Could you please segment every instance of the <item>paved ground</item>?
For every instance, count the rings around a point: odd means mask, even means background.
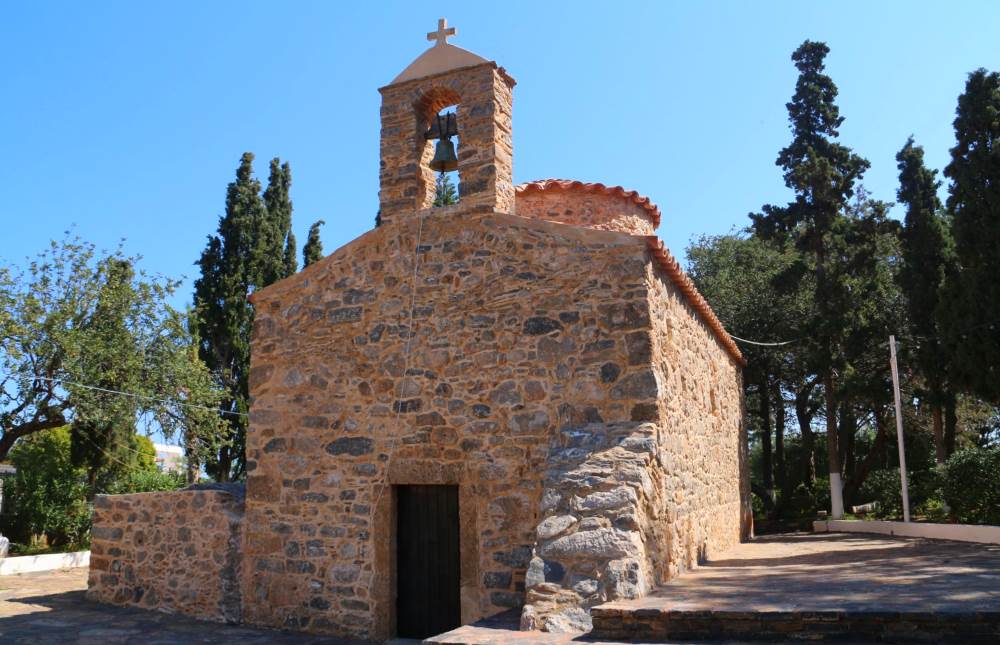
[[[228,626],[138,609],[115,607],[89,602],[84,598],[87,568],[0,577],[0,643],[6,644],[155,645],[231,644],[250,645],[266,644],[285,645],[346,645],[345,641],[267,630]],[[434,640],[443,643],[570,645],[581,640],[579,634],[550,634],[517,631],[519,614],[515,611],[455,630]],[[417,641],[398,640],[386,645],[413,644]],[[597,641],[587,640],[588,645],[602,645]]]
[[[732,548],[715,561],[669,583],[647,598],[615,604],[633,607],[667,607],[672,610],[797,611],[855,610],[901,612],[929,611],[946,612],[1000,611],[1000,545],[991,545],[858,534],[790,534],[759,538]]]
[[[176,645],[238,643],[242,645],[345,645],[345,641],[276,631],[223,625],[145,610],[109,606],[85,601],[87,568],[78,568],[56,571],[32,573],[0,577],[0,643],[8,644],[151,645]]]
[[[971,611],[1000,611],[1000,546],[851,534],[796,534],[761,538],[734,548],[716,560],[664,586],[648,598],[616,604],[684,610],[789,611],[841,610],[966,612]],[[344,641],[275,631],[220,625],[155,612],[102,605],[85,601],[86,568],[0,577],[0,643],[47,643],[171,645],[211,643],[298,645],[344,645]],[[551,645],[590,641],[581,636],[516,632],[516,616],[512,614],[458,629],[434,640],[443,643],[535,643]]]
[[[1000,546],[856,534],[799,534],[762,537],[735,547],[709,563],[668,583],[646,598],[610,603],[604,607],[620,607],[627,611],[644,610],[694,612],[893,612],[933,612],[937,613],[1000,612]],[[433,639],[437,643],[487,645],[506,643],[543,643],[550,645],[590,642],[586,636],[515,632],[516,622],[502,617],[463,627]],[[865,640],[850,640],[860,645]]]

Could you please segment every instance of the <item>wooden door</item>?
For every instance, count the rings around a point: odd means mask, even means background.
[[[453,629],[460,625],[460,578],[458,500],[458,487],[445,485],[405,485],[396,487],[397,499],[397,633],[399,637],[424,639]]]

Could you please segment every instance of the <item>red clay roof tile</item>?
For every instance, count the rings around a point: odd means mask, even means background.
[[[696,288],[693,282],[683,270],[678,262],[658,237],[654,236],[646,236],[647,246],[656,262],[672,282],[681,292],[698,315],[710,329],[716,338],[728,353],[738,364],[745,366],[746,362],[734,340],[726,331],[708,303]]]
[[[516,194],[554,190],[603,193],[607,195],[621,198],[637,205],[647,211],[655,226],[660,224],[660,210],[649,198],[641,195],[635,191],[631,191],[619,186],[607,186],[601,183],[591,183],[574,180],[556,179],[545,179],[524,183],[515,187]]]

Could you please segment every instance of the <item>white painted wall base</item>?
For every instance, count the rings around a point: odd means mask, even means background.
[[[813,522],[813,532],[847,532],[870,533],[899,536],[950,540],[994,544],[1000,544],[1000,526],[973,525],[888,521],[848,520],[819,520]]]
[[[75,552],[37,555],[33,556],[21,556],[7,557],[0,559],[0,576],[68,568],[84,567],[89,565],[90,550]]]

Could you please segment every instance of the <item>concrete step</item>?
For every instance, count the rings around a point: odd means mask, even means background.
[[[607,603],[592,609],[594,629],[588,636],[597,640],[641,641],[646,642],[725,641],[772,642],[795,641],[826,642],[955,643],[993,645],[1000,643],[1000,611],[919,611],[905,612],[856,610],[838,611],[747,611],[715,610],[703,611],[631,606],[627,603]]]

